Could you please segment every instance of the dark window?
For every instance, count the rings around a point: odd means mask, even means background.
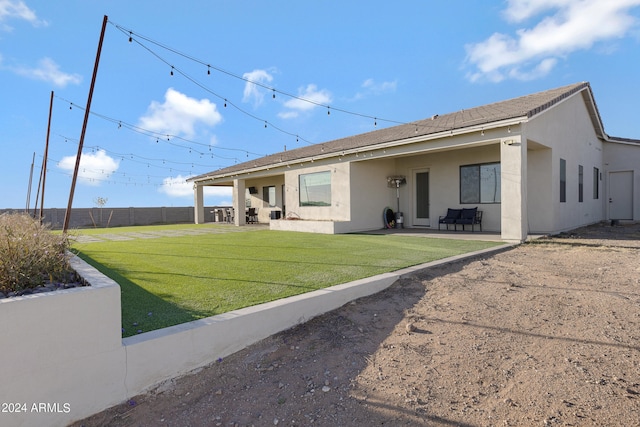
[[[263,197],[264,205],[270,207],[275,207],[276,205],[276,190],[275,186],[266,186],[268,187],[263,187]]]
[[[578,200],[579,202],[583,202],[583,196],[584,182],[583,177],[584,179],[584,173],[583,166],[579,164],[578,173]]]
[[[490,164],[467,165],[460,167],[460,204],[485,203],[500,203],[501,199],[501,167],[500,163],[488,163]]]
[[[331,206],[331,172],[327,171],[328,172],[322,172],[307,174],[303,174],[299,176],[299,196],[300,206]]]
[[[595,167],[593,169],[593,199],[599,199],[599,169]]]
[[[560,202],[566,202],[566,160],[564,159],[560,159]]]

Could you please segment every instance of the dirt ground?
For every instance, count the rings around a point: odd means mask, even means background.
[[[494,255],[457,262],[422,272],[411,279],[405,279],[381,293],[348,304],[339,309],[267,339],[192,374],[168,382],[150,392],[80,422],[75,426],[402,426],[640,426],[640,224],[619,226],[599,225],[522,245]]]

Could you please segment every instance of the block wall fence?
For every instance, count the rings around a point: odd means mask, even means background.
[[[145,225],[188,223],[194,223],[194,207],[154,207],[96,208],[72,208],[69,228],[113,227]],[[52,229],[62,229],[66,212],[66,208],[48,208],[43,210],[44,223],[50,224]],[[205,208],[205,222],[215,222],[219,219],[214,213],[214,209],[226,208],[226,206],[209,206]],[[24,209],[0,209],[0,213],[24,212]]]

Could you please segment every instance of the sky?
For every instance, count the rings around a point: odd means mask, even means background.
[[[186,178],[274,153],[503,100],[579,82],[590,81],[606,132],[612,136],[640,139],[640,123],[637,118],[640,89],[640,0],[469,0],[454,2],[408,0],[394,4],[378,0],[275,1],[191,0],[180,4],[163,0],[0,0],[0,208],[32,209],[42,201],[41,185],[46,143],[49,134],[44,193],[44,208],[67,208],[104,17],[108,16],[86,128],[77,182],[73,194],[73,207],[119,207],[142,206],[194,206],[193,190]],[[231,205],[231,190],[220,188],[205,191],[205,205]]]

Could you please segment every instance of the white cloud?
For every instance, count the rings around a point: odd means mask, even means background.
[[[95,153],[83,153],[80,159],[80,163],[78,173],[78,182],[93,186],[97,186],[103,181],[107,180],[119,167],[119,162],[108,156],[104,150],[99,150]],[[58,164],[58,167],[72,174],[75,169],[76,155],[64,157]]]
[[[141,117],[139,121],[139,126],[147,130],[163,134],[191,137],[195,134],[195,128],[198,123],[202,123],[209,126],[214,126],[222,121],[222,116],[218,111],[216,105],[207,99],[198,100],[187,96],[171,88],[166,91],[164,103],[152,101],[145,116]]]
[[[310,111],[320,105],[327,105],[331,103],[332,99],[330,92],[325,89],[319,90],[315,84],[310,84],[305,87],[299,88],[297,98],[293,98],[285,102],[284,105],[290,111],[285,111],[278,114],[278,116],[284,119],[293,118],[297,117],[300,112]]]
[[[514,23],[521,23],[543,15],[532,28],[521,28],[515,31],[515,36],[496,32],[483,42],[466,45],[468,62],[478,69],[468,74],[469,80],[487,79],[491,81],[500,81],[506,78],[525,79],[538,78],[550,73],[559,60],[576,51],[588,49],[598,42],[611,41],[628,35],[637,25],[636,19],[629,13],[629,9],[640,5],[640,0],[509,0],[503,14],[508,21]]]
[[[378,94],[390,92],[394,92],[397,87],[397,81],[393,81],[383,82],[380,83],[371,78],[365,80],[361,86],[374,94]]]
[[[362,99],[370,95],[375,95],[373,96],[381,95],[387,93],[392,93],[396,91],[397,87],[397,81],[376,82],[373,78],[369,78],[364,81],[361,85],[362,91],[359,92],[354,96],[354,100]]]
[[[194,197],[193,183],[188,183],[186,180],[192,176],[185,176],[180,175],[173,177],[165,177],[161,186],[158,191],[172,197]],[[204,196],[211,197],[231,197],[232,193],[232,187],[215,187],[211,186],[209,187],[204,187]]]
[[[273,81],[273,76],[268,71],[257,69],[250,72],[242,74],[244,79],[248,80],[245,85],[243,95],[243,102],[251,102],[257,107],[263,103],[266,91],[267,90],[254,83],[258,83],[266,85]]]
[[[23,1],[7,0],[0,0],[0,29],[7,31],[11,31],[13,28],[3,23],[8,20],[11,19],[25,20],[35,26],[44,26],[48,25],[46,21],[39,19],[34,11],[29,8]]]
[[[23,67],[8,67],[15,73],[26,77],[51,83],[58,87],[65,87],[69,84],[80,84],[83,78],[78,74],[71,74],[61,71],[59,65],[50,58],[44,58],[39,61],[38,67],[33,68]]]

